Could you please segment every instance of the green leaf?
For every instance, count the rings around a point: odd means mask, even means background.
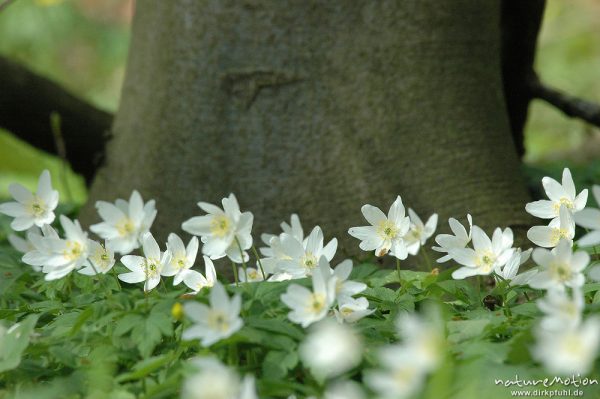
[[[298,341],[302,340],[304,338],[304,334],[302,330],[283,319],[267,319],[255,317],[246,317],[245,320],[246,325],[259,329],[281,334],[286,335]]]
[[[279,351],[269,351],[263,361],[262,371],[264,375],[266,375],[273,379],[278,379],[283,378],[287,375],[289,370],[293,369],[298,363],[298,357],[297,352],[289,351],[291,352]]]
[[[513,337],[510,341],[510,350],[507,357],[508,362],[512,364],[526,363],[532,360],[529,348],[533,345],[534,339],[532,335],[530,330],[526,330],[519,333]]]
[[[117,323],[113,333],[115,337],[116,336],[121,336],[131,330],[137,325],[144,322],[144,318],[140,315],[136,314],[129,314],[117,321]]]
[[[490,323],[490,320],[486,319],[477,319],[473,320],[447,321],[448,337],[448,341],[451,343],[456,343],[475,338],[482,335],[487,327]]]
[[[23,321],[0,333],[0,372],[2,372],[16,368],[20,363],[22,354],[28,346],[31,334],[33,331],[39,317],[39,314],[33,314],[26,317]]]
[[[168,353],[155,356],[142,360],[134,365],[131,372],[125,373],[120,375],[116,380],[119,383],[121,383],[129,381],[138,380],[148,375],[164,366],[169,363],[173,360],[173,352],[168,352]]]

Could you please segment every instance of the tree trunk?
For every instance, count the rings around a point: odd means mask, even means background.
[[[94,201],[127,196],[136,187],[146,199],[157,198],[158,215],[153,231],[163,238],[170,231],[181,233],[180,222],[200,212],[195,203],[200,200],[218,203],[221,198],[234,191],[242,207],[255,213],[255,234],[278,231],[278,224],[297,211],[306,227],[321,224],[327,237],[337,236],[345,249],[355,253],[358,243],[347,235],[348,227],[365,224],[359,208],[366,202],[387,209],[397,194],[421,215],[439,212],[443,226],[447,217],[473,213],[477,225],[522,227],[530,221],[523,208],[529,198],[519,172],[519,162],[509,128],[502,87],[500,52],[500,1],[456,0],[373,1],[183,0],[138,2],[133,27],[133,39],[121,104],[114,126],[114,139],[108,144],[106,164],[96,177],[84,218],[91,222]]]

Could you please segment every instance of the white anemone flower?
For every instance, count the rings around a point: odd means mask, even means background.
[[[365,283],[349,280],[349,277],[353,268],[352,260],[346,259],[335,267],[335,269],[330,269],[331,275],[336,277],[336,289],[335,293],[338,301],[345,301],[362,292],[367,289],[367,285]]]
[[[205,267],[205,276],[199,272],[194,270],[186,270],[183,274],[183,282],[188,288],[192,289],[194,294],[197,294],[202,288],[207,287],[213,287],[217,280],[216,271],[213,263],[211,259],[207,256],[203,256]]]
[[[272,279],[279,281],[288,280],[292,278],[292,276],[277,270],[277,265],[280,260],[289,260],[290,258],[285,252],[281,244],[281,235],[267,234],[262,234],[261,239],[268,246],[259,248],[259,250],[263,257],[261,261],[264,271],[267,275],[272,274],[278,274]],[[281,223],[282,232],[293,237],[298,241],[301,242],[305,245],[304,231],[300,222],[298,215],[292,213],[290,223],[285,222]]]
[[[374,251],[376,256],[382,257],[391,251],[394,256],[400,259],[406,259],[408,255],[408,251],[404,239],[410,228],[410,218],[405,215],[405,210],[400,196],[398,196],[391,206],[387,216],[378,208],[368,204],[364,205],[361,210],[366,220],[371,224],[370,226],[354,227],[349,229],[348,233],[361,241],[359,248],[365,251]]]
[[[241,309],[241,297],[238,293],[230,300],[229,296],[221,283],[216,282],[211,290],[209,298],[210,306],[196,302],[189,302],[184,304],[184,312],[195,324],[183,332],[182,337],[185,340],[200,339],[201,346],[208,347],[221,340],[229,337],[242,328],[244,322],[239,316]]]
[[[88,263],[87,258],[89,254],[89,247],[87,234],[82,229],[78,221],[72,221],[64,215],[60,215],[60,222],[65,234],[65,239],[53,237],[42,238],[42,245],[49,254],[43,263],[42,270],[46,275],[44,279],[48,281],[62,278],[74,270],[79,268]]]
[[[565,205],[572,214],[580,211],[584,208],[587,201],[588,192],[586,188],[576,195],[576,189],[569,168],[564,168],[562,176],[562,184],[558,182],[554,179],[549,177],[543,177],[542,182],[546,194],[550,200],[539,200],[526,204],[525,208],[527,212],[536,217],[544,219],[552,219],[559,216],[561,206]]]
[[[128,254],[140,247],[144,234],[148,232],[153,223],[157,213],[155,206],[155,201],[151,200],[144,204],[143,200],[139,192],[134,190],[132,193],[128,202],[122,199],[117,199],[114,204],[104,201],[96,201],[96,208],[103,222],[90,226],[90,230],[103,239],[111,242],[111,246],[113,250],[123,255]]]
[[[219,259],[226,256],[235,263],[242,263],[250,259],[246,251],[252,246],[252,239],[251,232],[253,221],[253,214],[249,212],[241,212],[236,198],[233,193],[222,199],[223,208],[204,202],[198,202],[198,206],[208,214],[194,217],[189,219],[182,224],[182,229],[191,234],[200,236],[203,244],[202,253],[213,259]]]
[[[161,273],[164,276],[174,276],[173,285],[175,286],[181,283],[183,280],[187,271],[194,265],[198,251],[199,243],[197,237],[192,237],[186,248],[181,238],[172,232],[168,237],[167,247],[171,255],[171,259],[165,266]]]
[[[566,206],[562,205],[560,209],[559,217],[552,220],[548,226],[534,226],[529,229],[527,233],[528,239],[538,246],[548,248],[553,248],[558,244],[560,240],[565,239],[572,243],[575,233],[575,223],[573,219],[573,216]]]
[[[337,376],[355,367],[361,362],[362,356],[362,343],[360,337],[349,327],[331,320],[323,320],[312,327],[309,333],[299,348],[299,354],[302,361],[311,371],[318,378],[329,378]]]
[[[471,240],[472,228],[473,224],[471,215],[467,213],[467,218],[469,226],[469,233],[459,221],[454,218],[449,218],[448,222],[453,234],[439,234],[435,237],[435,241],[440,246],[432,247],[433,250],[438,252],[447,253],[436,261],[439,263],[443,263],[452,259],[451,252],[452,250],[465,248]]]
[[[519,269],[521,265],[528,261],[533,250],[532,248],[522,252],[520,248],[515,250],[510,258],[500,270],[496,270],[496,273],[502,278],[510,281],[510,286],[527,285],[531,277],[535,275],[538,271],[536,268],[531,269],[522,273],[518,274]]]
[[[302,278],[307,276],[311,276],[319,264],[319,259],[323,256],[330,262],[335,255],[338,243],[336,237],[324,246],[324,237],[323,232],[319,226],[316,225],[304,242],[298,241],[294,236],[284,233],[281,236],[281,244],[286,258],[277,261],[277,271],[286,273],[293,278]]]
[[[357,298],[345,298],[342,300],[338,299],[338,308],[334,310],[335,318],[341,323],[354,323],[363,318],[375,312],[375,309],[369,309],[369,303],[367,299],[363,297]]]
[[[291,274],[281,271],[279,267],[279,262],[282,261],[293,260],[290,256],[286,254],[286,251],[282,244],[281,239],[286,236],[288,236],[288,233],[283,233],[279,236],[274,236],[270,238],[270,247],[262,247],[260,250],[264,258],[261,258],[263,269],[266,275],[274,275],[269,278],[269,281],[284,281],[294,278]],[[294,235],[289,235],[295,240],[302,242],[302,246],[306,245],[306,239],[302,240],[298,240]]]
[[[261,271],[256,268],[248,267],[247,267],[245,271],[243,268],[239,267],[238,270],[238,277],[240,282],[259,282],[264,280]]]
[[[600,209],[596,208],[586,208],[574,215],[576,224],[591,231],[578,240],[578,245],[583,247],[594,246],[600,244]],[[600,185],[593,185],[592,191],[597,204],[600,204]]]
[[[422,221],[418,215],[409,207],[408,212],[410,220],[410,227],[409,231],[404,238],[405,243],[409,254],[413,255],[417,255],[421,246],[423,246],[426,242],[434,233],[436,229],[438,220],[438,215],[436,214],[431,215],[425,224]]]
[[[114,252],[109,242],[105,242],[104,246],[98,242],[93,240],[88,240],[89,253],[88,258],[89,263],[77,271],[80,273],[86,275],[95,275],[96,273],[105,274],[111,270],[115,263]]]
[[[491,240],[482,229],[477,226],[472,226],[472,233],[473,249],[469,248],[455,248],[450,251],[450,255],[455,261],[463,266],[452,273],[453,279],[462,279],[476,275],[488,275],[495,271],[500,269],[509,259],[513,252],[512,245],[512,231],[506,228],[503,232],[499,227],[495,230]]]
[[[298,241],[303,242],[304,240],[304,231],[299,218],[298,214],[292,214],[290,219],[290,223],[282,222],[280,225],[282,232],[290,235],[297,239]],[[266,257],[273,257],[272,249],[270,248],[271,244],[271,239],[279,235],[265,233],[261,235],[261,240],[268,246],[260,248],[261,253]]]
[[[23,262],[31,266],[36,271],[41,271],[48,258],[52,255],[52,251],[48,244],[43,238],[52,238],[59,239],[59,236],[55,229],[48,225],[46,225],[41,228],[41,234],[34,232],[27,232],[27,240],[31,245],[33,249],[25,253],[22,259]]]
[[[594,361],[598,352],[600,341],[600,319],[596,317],[591,317],[575,328],[567,328],[555,330],[547,330],[541,327],[536,330],[536,345],[532,350],[532,354],[550,373],[568,376],[580,374],[585,375],[593,369]]]
[[[550,251],[542,248],[537,248],[533,251],[532,258],[539,266],[539,272],[530,279],[529,286],[536,289],[563,289],[566,287],[575,288],[580,287],[586,282],[582,272],[589,263],[590,259],[590,255],[583,251],[572,252],[571,246],[568,240],[561,240],[557,246]]]
[[[147,232],[142,238],[143,250],[144,256],[130,255],[122,256],[121,261],[131,272],[119,274],[118,278],[127,283],[135,283],[144,282],[144,291],[147,292],[155,288],[160,283],[161,277],[161,273],[164,268],[170,261],[171,255],[169,251],[161,252],[160,247],[150,232]]]
[[[323,319],[327,314],[335,301],[336,277],[329,274],[330,266],[325,256],[321,256],[319,260],[319,269],[312,274],[312,283],[313,287],[312,291],[305,287],[295,284],[289,285],[286,292],[281,295],[281,299],[284,304],[288,306],[291,310],[288,314],[288,318],[293,322],[301,325],[305,328],[313,323]]]
[[[9,234],[8,240],[12,247],[19,252],[24,254],[28,252],[36,250],[35,246],[31,239],[33,235],[41,236],[41,230],[37,226],[33,226],[27,230],[25,234],[25,238],[15,234]]]
[[[36,193],[33,193],[23,186],[15,182],[9,186],[9,192],[16,201],[0,204],[0,213],[14,218],[11,224],[11,228],[16,231],[26,231],[34,225],[40,227],[50,224],[54,221],[55,217],[54,211],[58,205],[59,193],[52,188],[50,174],[48,170],[44,170],[41,174],[39,179]]]
[[[241,382],[237,373],[232,369],[226,366],[217,359],[210,357],[193,359],[191,362],[199,371],[185,379],[182,390],[182,399],[258,399],[256,391],[254,377],[250,375],[245,376]]]
[[[571,297],[565,290],[549,290],[546,296],[537,301],[538,308],[545,314],[540,323],[541,328],[547,330],[556,331],[575,328],[581,323],[582,317],[582,313],[585,304],[582,292],[578,289],[574,289]]]

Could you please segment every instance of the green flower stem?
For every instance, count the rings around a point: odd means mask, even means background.
[[[244,253],[238,238],[239,237],[235,236],[235,241],[238,247],[240,254],[242,262],[242,266],[244,271],[245,279],[246,282],[248,282],[247,267],[246,263],[244,259]]]
[[[235,283],[236,286],[240,285],[239,284],[238,273],[236,265],[232,260],[231,263],[233,271]]]
[[[427,265],[429,269],[429,271],[432,271],[433,269],[433,267],[430,259],[425,248],[422,248],[422,254],[425,259]]]
[[[112,272],[114,276],[120,291],[122,290],[122,287],[119,280],[116,270],[115,269],[113,265]]]
[[[402,282],[400,264],[400,259],[398,258],[396,258],[396,268],[398,276],[400,287],[401,291],[402,290],[404,289],[404,285]]]
[[[266,276],[263,267],[262,262],[258,253],[255,246],[253,245],[251,246],[253,253],[257,260],[263,279],[264,280],[266,280]]]

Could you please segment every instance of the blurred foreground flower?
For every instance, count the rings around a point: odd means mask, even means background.
[[[592,369],[593,364],[598,352],[600,341],[600,318],[594,317],[573,328],[564,328],[553,331],[545,329],[540,326],[535,332],[537,341],[535,346],[532,350],[533,356],[542,363],[549,372],[564,375],[588,374]]]
[[[258,399],[253,376],[248,375],[241,381],[237,373],[223,364],[216,358],[208,357],[193,359],[191,362],[198,372],[192,375],[185,380],[182,390],[181,399]]]
[[[310,368],[312,373],[318,378],[323,379],[337,376],[355,367],[361,362],[362,356],[362,344],[359,336],[349,327],[331,320],[324,320],[315,325],[299,348],[299,353],[303,363]]]
[[[366,371],[364,381],[380,398],[395,399],[410,397],[419,391],[424,383],[427,374],[435,370],[445,355],[444,331],[441,316],[436,308],[428,308],[424,315],[404,314],[398,318],[397,325],[399,334],[402,339],[402,343],[389,345],[380,349],[378,356],[381,365],[381,369]]]

